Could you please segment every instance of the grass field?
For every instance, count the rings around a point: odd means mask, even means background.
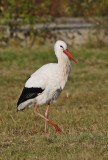
[[[53,49],[49,49],[42,45],[43,50],[39,47],[32,49],[23,49],[14,47],[10,48],[0,49],[0,160],[108,160],[108,48],[96,49],[90,49],[84,48],[77,50],[74,49],[74,56],[79,59],[79,64],[73,64],[73,71],[70,76],[69,80],[64,90],[58,99],[57,102],[51,105],[49,118],[59,125],[65,133],[61,135],[55,132],[51,125],[49,125],[48,135],[46,137],[44,134],[44,121],[39,116],[35,117],[33,111],[33,107],[17,113],[16,110],[16,104],[20,94],[25,82],[29,75],[42,65],[46,63],[52,62],[56,62],[55,56],[53,53]],[[44,114],[45,106],[39,108],[40,113]],[[69,98],[66,97],[67,92],[69,93]]]

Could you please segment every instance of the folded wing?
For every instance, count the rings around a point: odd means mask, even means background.
[[[42,93],[44,90],[41,88],[32,88],[34,87],[30,88],[24,87],[24,88],[19,99],[17,103],[17,106],[22,103],[30,99],[32,99],[38,96],[38,94]]]

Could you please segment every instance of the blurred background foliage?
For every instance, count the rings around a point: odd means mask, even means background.
[[[0,3],[0,15],[1,23],[5,23],[9,21],[7,20],[14,19],[22,19],[24,23],[30,22],[28,23],[44,22],[52,20],[55,17],[91,17],[95,16],[108,18],[108,1],[106,0],[96,0],[98,1],[90,0],[53,0],[45,0],[47,1],[41,0],[17,0],[19,1],[13,0],[1,0]]]
[[[51,38],[52,36],[55,40],[57,35],[56,35],[47,28],[51,24],[57,24],[57,18],[59,18],[59,24],[60,23],[63,23],[63,25],[66,23],[72,23],[67,21],[67,22],[60,21],[63,17],[67,18],[73,17],[78,18],[76,17],[84,18],[84,20],[89,20],[91,17],[90,21],[98,28],[96,29],[103,27],[107,30],[108,26],[108,0],[95,0],[97,1],[91,0],[40,0],[0,0],[0,46],[7,46],[7,45],[11,39],[13,39],[19,43],[20,42],[21,42],[21,46],[32,46],[36,40],[36,36],[41,38],[41,43],[45,42],[47,38]],[[39,26],[40,30],[36,25],[42,23],[43,27]],[[107,35],[108,34],[105,30],[105,35]],[[74,38],[73,34],[70,39]],[[61,33],[57,34],[60,35]]]

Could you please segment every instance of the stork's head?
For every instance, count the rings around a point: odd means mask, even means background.
[[[67,49],[67,45],[64,41],[60,40],[58,40],[55,44],[54,48],[56,56],[59,58],[62,57],[66,57],[67,56],[68,57],[76,63],[77,63],[77,61],[73,56]]]

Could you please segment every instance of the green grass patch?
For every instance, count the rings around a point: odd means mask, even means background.
[[[46,63],[55,62],[57,61],[54,54],[52,49],[49,49],[43,46],[44,50],[40,47],[29,49],[24,49],[11,47],[3,49],[0,49],[0,118],[0,159],[3,160],[48,160],[92,160],[108,160],[108,48],[97,49],[90,49],[84,48],[76,50],[74,48],[74,56],[78,58],[79,62],[78,64],[72,64],[72,71],[68,82],[64,90],[58,99],[57,102],[51,105],[49,118],[59,125],[63,129],[64,133],[63,135],[56,134],[54,130],[49,124],[49,133],[45,138],[44,131],[44,122],[39,116],[35,117],[33,112],[33,108],[27,109],[22,112],[16,112],[16,104],[22,89],[26,80],[30,75],[32,73],[41,66]],[[39,108],[40,113],[44,114],[45,106]],[[67,98],[67,92],[69,96]]]

